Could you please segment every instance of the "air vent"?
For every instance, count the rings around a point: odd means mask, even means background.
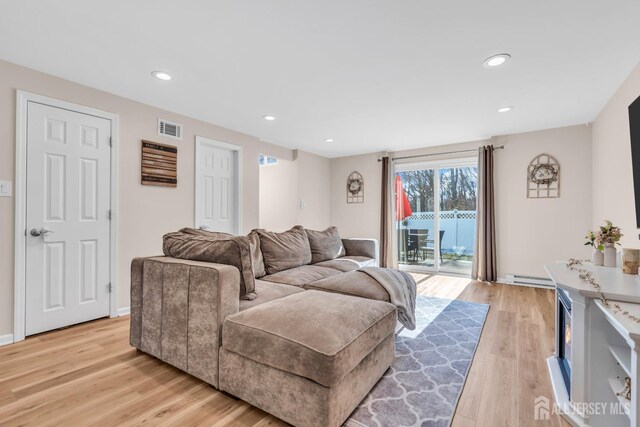
[[[176,139],[182,139],[182,125],[165,120],[159,118],[158,123],[158,134]]]

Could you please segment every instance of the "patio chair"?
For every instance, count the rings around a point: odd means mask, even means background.
[[[428,240],[429,234],[429,229],[410,229],[408,235],[408,241],[411,245],[411,249],[414,255],[414,261],[419,257],[423,260],[421,249],[425,244]]]
[[[426,256],[429,252],[434,252],[435,241],[433,240],[426,240],[424,246],[421,246],[420,250],[425,252],[425,258]],[[439,233],[439,255],[441,261],[442,259],[442,244],[444,233],[445,235],[445,230],[440,230]],[[430,242],[433,246],[427,246]]]

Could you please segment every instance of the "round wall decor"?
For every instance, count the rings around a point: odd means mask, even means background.
[[[557,180],[558,173],[556,169],[552,166],[548,164],[541,164],[534,167],[530,173],[529,178],[530,181],[538,184],[545,185],[549,185]]]

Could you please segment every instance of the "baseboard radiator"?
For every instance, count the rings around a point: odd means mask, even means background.
[[[513,274],[506,274],[505,277],[505,283],[513,285],[531,286],[540,287],[553,288],[554,286],[553,282],[548,278],[532,276]]]

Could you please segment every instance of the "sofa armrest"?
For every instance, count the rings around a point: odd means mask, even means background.
[[[376,265],[379,265],[379,245],[377,239],[359,238],[350,238],[342,240],[347,256],[362,256],[372,258],[376,260]]]
[[[237,268],[227,265],[185,260],[167,257],[134,258],[131,267],[131,316],[130,341],[131,345],[203,380],[218,387],[218,354],[221,343],[222,327],[226,317],[239,311],[240,272]]]

